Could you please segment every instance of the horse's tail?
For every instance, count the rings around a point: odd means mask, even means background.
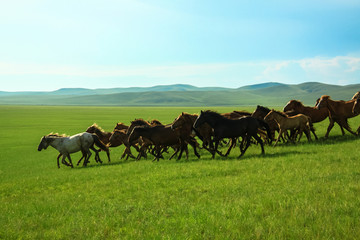
[[[265,120],[257,118],[255,118],[258,122],[261,128],[266,130],[268,138],[269,140],[270,138],[270,143],[271,145],[273,138],[272,140],[272,136],[270,128],[268,124]]]
[[[110,155],[108,146],[102,142],[96,134],[92,134],[93,140],[94,140],[94,144],[99,147],[99,148],[107,153],[108,159],[110,163]]]

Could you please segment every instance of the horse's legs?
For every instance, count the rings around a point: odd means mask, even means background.
[[[228,156],[232,148],[235,146],[236,142],[236,138],[231,138],[231,142],[230,146],[224,156]]]
[[[60,168],[59,159],[62,155],[61,152],[57,157],[57,164],[58,168]]]
[[[241,146],[240,149],[241,153],[238,158],[242,157],[246,151],[249,146],[250,146],[251,136],[248,134],[247,133],[245,140],[246,138],[246,145],[244,149],[241,149]]]
[[[354,132],[352,130],[347,121],[347,119],[342,119],[341,121],[344,128],[352,134],[356,136],[358,135]]]
[[[196,149],[196,148],[198,144],[195,139],[191,139],[191,137],[188,142],[189,142],[189,143],[192,147],[194,149],[194,153],[199,159],[200,157],[200,156]]]
[[[274,148],[276,146],[283,133],[282,129],[280,129],[279,132],[279,134],[277,139],[274,145]]]
[[[334,125],[334,120],[331,118],[329,118],[330,123],[329,124],[327,131],[325,135],[325,138],[328,138],[330,132]],[[341,126],[340,123],[339,125]]]
[[[253,135],[253,136],[258,143],[259,143],[261,147],[261,152],[262,150],[261,154],[265,154],[263,142],[261,138],[262,137],[260,137],[256,134]]]

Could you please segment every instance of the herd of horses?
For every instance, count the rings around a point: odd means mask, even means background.
[[[106,151],[109,163],[110,157],[109,147],[126,146],[120,159],[129,157],[138,160],[150,154],[154,156],[154,161],[163,158],[163,153],[173,149],[174,151],[170,158],[171,159],[178,154],[177,159],[181,159],[184,150],[188,160],[188,145],[192,146],[195,156],[200,157],[198,149],[202,148],[209,152],[213,159],[217,153],[221,156],[228,156],[231,150],[238,144],[240,151],[239,157],[243,156],[251,143],[257,143],[261,148],[261,154],[265,154],[264,143],[271,144],[275,141],[274,147],[280,142],[292,142],[299,141],[303,133],[311,142],[311,133],[318,139],[312,124],[329,118],[329,125],[324,138],[328,138],[329,134],[335,123],[339,125],[344,136],[344,129],[355,135],[360,133],[360,125],[356,132],[352,131],[347,120],[360,114],[360,90],[348,101],[340,101],[332,100],[327,94],[320,97],[314,107],[303,105],[299,100],[292,100],[287,103],[282,112],[258,105],[253,113],[242,111],[236,111],[221,114],[210,110],[201,111],[199,115],[182,112],[171,124],[164,125],[158,119],[150,122],[143,119],[136,119],[128,125],[117,123],[112,132],[106,132],[96,124],[88,127],[86,131],[72,136],[61,135],[52,133],[42,137],[38,148],[38,152],[51,146],[58,150],[57,164],[60,169],[59,160],[62,156],[62,163],[67,166],[73,167],[70,154],[81,150],[82,156],[77,163],[78,166],[83,159],[83,166],[87,165],[92,154],[90,149],[95,152],[95,161],[102,163],[98,151]],[[218,149],[219,145],[227,145],[228,149],[225,154]],[[137,156],[133,155],[132,148],[138,152]],[[201,140],[201,147],[197,139]],[[101,149],[96,150],[95,145]],[[275,140],[276,132],[279,133]],[[230,139],[226,143],[225,139]]]

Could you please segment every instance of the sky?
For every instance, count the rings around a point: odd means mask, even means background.
[[[311,0],[293,1],[283,0],[253,1],[227,0],[219,1],[197,0],[61,0],[12,0],[2,2],[0,12],[0,91],[52,91],[61,88],[87,88],[142,87],[172,84],[189,84],[200,87],[209,86],[236,88],[243,86],[267,82],[277,82],[291,84],[298,84],[304,82],[319,82],[343,85],[360,83],[360,0]]]

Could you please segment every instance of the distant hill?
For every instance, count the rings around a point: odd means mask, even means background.
[[[204,87],[204,88],[181,84],[144,87],[101,89],[69,88],[65,88],[50,92],[0,92],[0,104],[37,105],[72,105],[125,106],[242,106],[260,105],[269,106],[284,106],[289,100],[294,99],[300,100],[307,105],[314,105],[317,98],[323,95],[330,95],[333,99],[340,100],[348,100],[358,91],[360,91],[360,84],[342,86],[311,82],[295,85],[291,85],[271,82],[267,83],[246,86],[236,89],[212,87]]]

